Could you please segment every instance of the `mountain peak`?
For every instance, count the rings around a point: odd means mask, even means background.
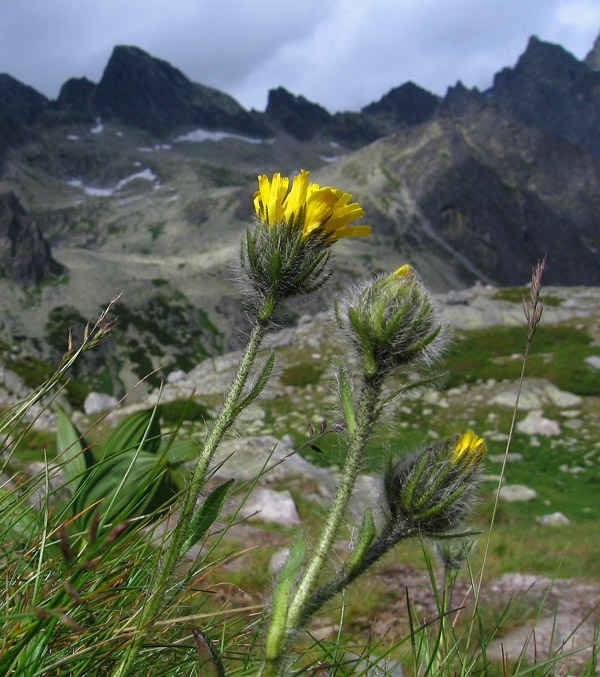
[[[302,96],[296,96],[282,87],[278,87],[269,91],[266,115],[281,126],[284,130],[296,138],[305,141],[309,140],[317,133],[328,127],[332,120],[331,114],[323,107],[306,99]]]
[[[22,83],[6,73],[0,73],[0,116],[8,116],[14,119],[20,123],[31,123],[38,115],[49,103],[48,99],[31,87]]]
[[[596,71],[600,71],[600,33],[594,43],[592,48],[585,57],[584,61],[591,69]]]
[[[264,135],[269,131],[248,113],[231,97],[215,89],[192,82],[180,71],[167,62],[154,57],[135,46],[120,45],[115,47],[94,96],[94,103],[101,114],[118,118],[127,123],[163,136],[178,129],[195,125],[211,129],[247,134]]]
[[[392,89],[377,102],[370,104],[362,109],[362,112],[371,115],[381,115],[391,118],[392,122],[411,125],[421,123],[431,118],[437,110],[439,103],[439,97],[422,88],[411,81],[409,81],[398,87]]]

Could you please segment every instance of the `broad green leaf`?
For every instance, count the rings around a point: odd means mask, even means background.
[[[112,521],[118,516],[124,519],[134,514],[141,514],[160,506],[173,496],[176,491],[173,481],[167,472],[168,464],[156,455],[145,452],[127,451],[112,457],[100,465],[90,482],[79,493],[75,506],[78,513],[98,501],[102,501],[99,507],[103,522]],[[91,519],[93,511],[87,513],[83,519],[84,523]]]
[[[204,537],[204,536],[220,514],[226,499],[234,483],[234,479],[231,479],[220,485],[211,492],[194,516],[190,525],[190,536],[186,540],[182,548],[182,553],[186,552]]]
[[[161,432],[158,413],[154,408],[132,413],[124,418],[117,426],[108,439],[104,448],[103,459],[122,451],[131,450],[135,451],[144,440],[143,450],[150,453],[156,453],[160,447],[161,439]]]
[[[165,441],[159,452],[158,456],[161,456],[166,450],[165,457],[171,467],[175,467],[184,463],[197,457],[200,449],[199,443],[195,440],[191,438],[181,439],[177,438],[169,444]]]
[[[94,455],[77,429],[65,413],[63,409],[58,407],[58,421],[56,442],[57,448],[57,456],[61,464],[61,468],[69,486],[70,491],[74,495],[86,472],[95,464]]]

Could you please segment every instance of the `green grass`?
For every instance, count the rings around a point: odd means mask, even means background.
[[[502,300],[511,302],[521,304],[524,297],[529,299],[529,287],[518,287],[514,288],[501,288],[490,297],[494,300]],[[545,294],[542,298],[544,305],[557,307],[563,303],[563,299],[553,296]]]
[[[446,384],[448,388],[490,379],[504,379],[517,380],[520,374],[525,340],[525,329],[521,327],[494,327],[467,332],[458,336],[445,361],[445,367],[449,374]],[[584,362],[585,357],[600,354],[600,349],[591,345],[592,339],[585,330],[576,328],[568,323],[548,326],[540,326],[536,334],[527,370],[528,377],[547,378],[559,388],[580,395],[600,395],[600,380],[598,372]]]

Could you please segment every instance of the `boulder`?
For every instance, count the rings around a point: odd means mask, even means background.
[[[557,511],[557,512],[536,517],[536,522],[544,525],[553,526],[558,526],[567,525],[571,523],[568,517],[561,512]]]
[[[83,407],[85,414],[92,415],[100,413],[113,408],[119,403],[116,397],[109,395],[92,391],[87,396],[84,402]]]
[[[256,514],[256,518],[266,522],[275,523],[285,527],[290,527],[299,525],[301,521],[296,505],[289,491],[276,491],[266,488],[259,488],[254,491],[240,510],[240,516],[247,518]]]
[[[535,490],[523,485],[514,484],[516,485],[503,485],[500,490],[500,499],[506,501],[506,502],[529,501],[538,496]]]
[[[542,435],[547,437],[556,436],[561,434],[561,429],[558,422],[544,417],[542,410],[531,410],[525,418],[517,423],[517,430],[528,435]]]
[[[16,196],[13,192],[0,193],[0,274],[11,278],[16,282],[23,284],[38,284],[46,274],[60,272],[60,266],[52,257],[49,245],[45,239],[38,224],[28,216]]]

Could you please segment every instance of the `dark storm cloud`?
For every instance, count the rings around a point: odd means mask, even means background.
[[[62,83],[70,77],[84,75],[97,82],[115,44],[133,44],[173,64],[194,80],[229,92],[248,107],[264,108],[268,89],[281,85],[335,110],[356,109],[380,97],[391,88],[410,80],[441,94],[460,78],[467,86],[490,86],[495,71],[515,63],[531,34],[562,45],[581,59],[591,47],[600,27],[600,2],[592,0],[453,0],[304,0],[221,0],[217,2],[194,0],[52,0],[0,0],[0,69],[55,99]]]

